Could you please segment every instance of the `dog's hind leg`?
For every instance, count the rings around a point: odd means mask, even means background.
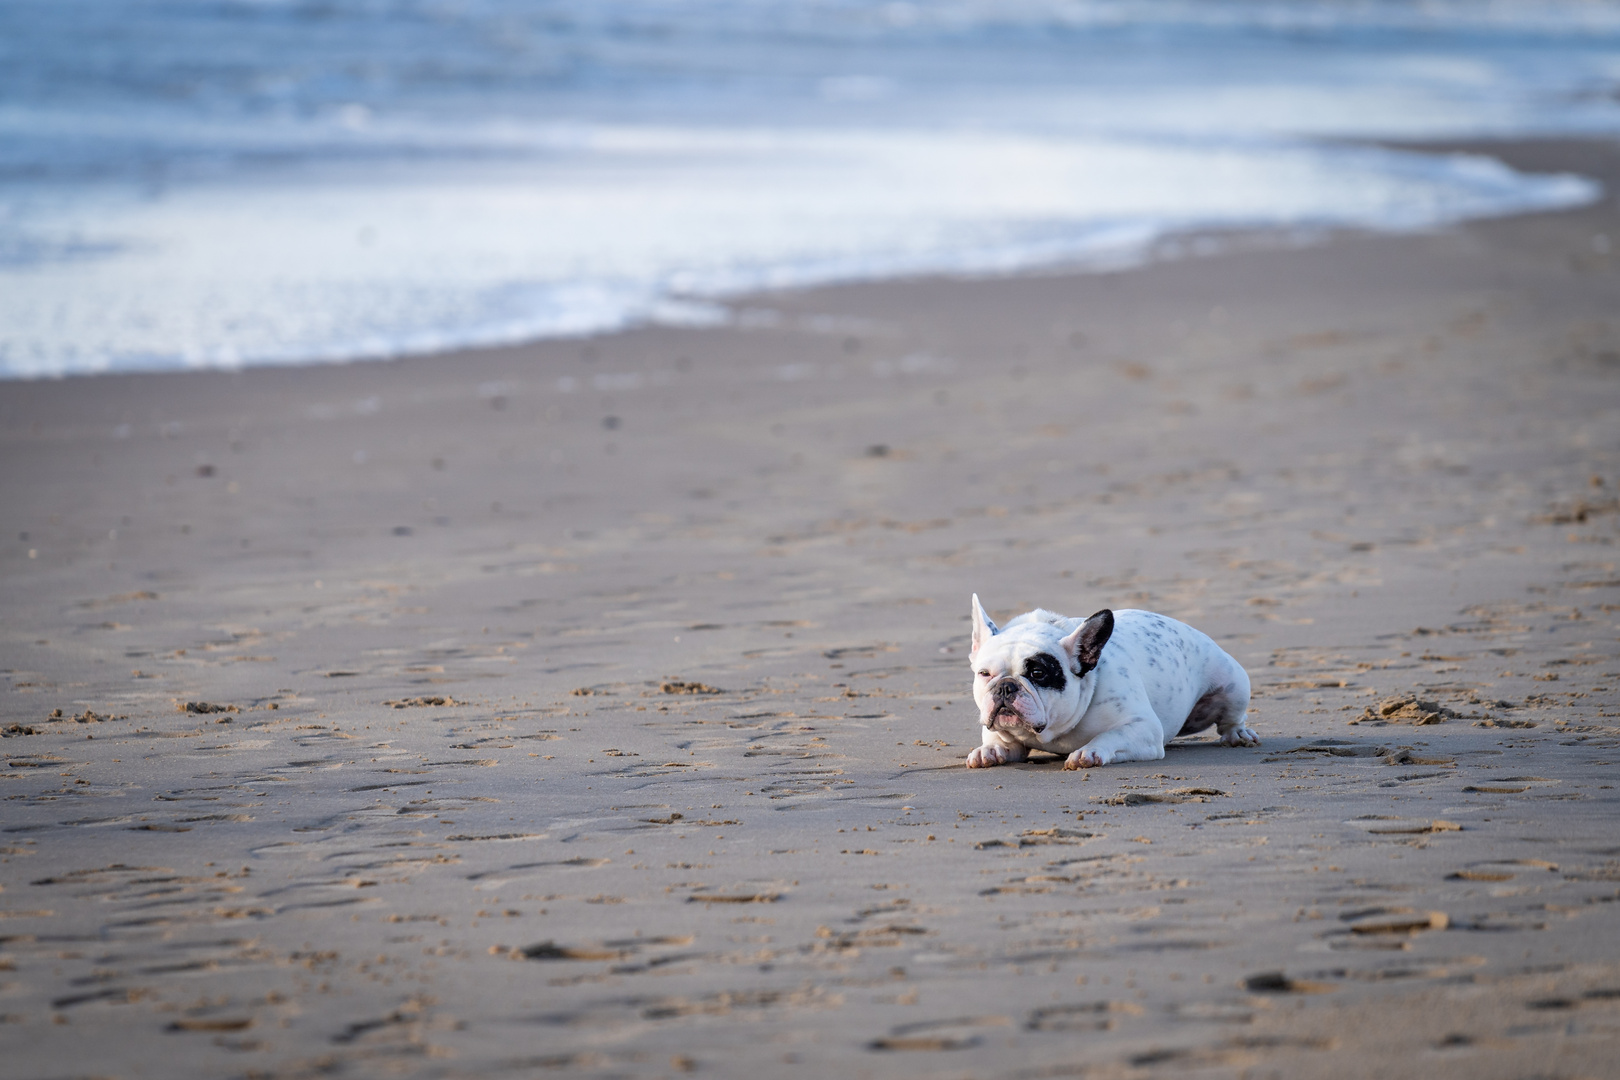
[[[1246,711],[1231,723],[1218,726],[1218,730],[1222,744],[1229,746],[1259,746],[1261,741],[1256,733],[1246,724]]]
[[[1250,683],[1246,673],[1235,660],[1231,662],[1231,671],[1227,681],[1220,691],[1220,709],[1214,720],[1221,742],[1228,746],[1259,746],[1260,740],[1256,734],[1247,724],[1247,712],[1250,698]]]
[[[1156,716],[1138,716],[1122,725],[1104,732],[1068,756],[1063,767],[1070,770],[1104,765],[1117,761],[1145,761],[1162,759],[1165,755],[1163,725]]]

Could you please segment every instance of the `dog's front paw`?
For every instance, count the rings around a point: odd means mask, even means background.
[[[981,745],[969,753],[966,760],[967,768],[984,768],[1004,764],[1009,760],[1010,756],[1007,751],[999,747],[988,745]]]
[[[1073,770],[1096,767],[1105,765],[1111,760],[1110,756],[1088,747],[1073,752],[1066,759],[1064,765],[1065,770]]]
[[[1239,746],[1252,747],[1260,745],[1260,740],[1255,732],[1244,723],[1225,732],[1220,741],[1225,745],[1234,747]]]

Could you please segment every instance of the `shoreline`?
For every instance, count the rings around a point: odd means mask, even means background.
[[[1535,208],[1467,217],[1440,224],[1379,228],[1332,225],[1189,226],[1167,229],[1150,240],[1115,251],[1033,263],[1014,269],[989,272],[940,270],[832,278],[818,283],[748,290],[713,296],[664,295],[657,303],[665,305],[692,305],[729,313],[715,321],[675,321],[630,317],[619,325],[594,330],[533,336],[488,334],[489,341],[428,348],[409,348],[387,353],[347,352],[293,359],[266,359],[199,366],[127,367],[39,374],[0,375],[0,383],[56,380],[89,376],[231,372],[275,368],[299,369],[335,365],[382,363],[533,347],[546,343],[587,342],[635,332],[696,329],[747,329],[753,301],[770,296],[890,283],[939,281],[966,282],[1133,272],[1158,263],[1251,250],[1286,249],[1331,242],[1336,238],[1414,235],[1465,226],[1469,223],[1540,214],[1580,211],[1581,206],[1546,209]],[[1437,156],[1465,152],[1498,161],[1524,176],[1590,178],[1563,168],[1526,167],[1506,160],[1518,154],[1545,164],[1548,150],[1557,162],[1561,150],[1615,142],[1615,138],[1509,137],[1497,139],[1417,140],[1406,141],[1385,139],[1313,140],[1321,144],[1412,152]],[[1601,186],[1595,203],[1605,198]]]
[[[303,1075],[388,1068],[411,1076],[767,1074],[1138,1077],[1169,1068],[1331,1075],[1449,1076],[1602,1075],[1616,1054],[1617,933],[1614,756],[1620,749],[1620,501],[1620,258],[1593,239],[1620,240],[1620,142],[1541,139],[1494,149],[1510,162],[1576,163],[1606,184],[1602,201],[1579,210],[1478,220],[1427,233],[1336,236],[1320,246],[1233,251],[1110,273],[864,282],[758,295],[774,326],[666,329],[385,361],[0,383],[4,706],[0,1045],[23,1072]],[[1035,605],[1080,615],[1104,606],[1157,609],[1207,631],[1251,673],[1258,750],[1178,742],[1163,760],[1065,774],[1050,762],[969,772],[961,761],[977,739],[965,660],[970,592],[999,620]]]

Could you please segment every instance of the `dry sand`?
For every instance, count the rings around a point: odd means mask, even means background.
[[[602,339],[350,366],[3,384],[3,765],[0,769],[0,1069],[7,1077],[667,1075],[1020,1077],[1169,1075],[1599,1077],[1620,1073],[1619,647],[1620,215],[1612,195],[1597,207],[1401,237],[1344,236],[1305,249],[1251,237],[1227,252],[1118,273],[859,285],[753,298],[735,329],[647,329]],[[1253,673],[1260,750],[1178,744],[1162,760],[1072,774],[1051,761],[975,772],[960,763],[977,738],[965,659],[970,591],[994,611],[1149,606],[1206,629]],[[1620,179],[1620,146],[1548,142],[1495,148],[1515,164]]]

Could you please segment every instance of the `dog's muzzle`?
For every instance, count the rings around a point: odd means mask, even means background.
[[[990,719],[993,726],[998,721],[1009,724],[1029,724],[1028,720],[1017,707],[1016,703],[1023,689],[1017,680],[1008,678],[990,686],[991,702]]]

